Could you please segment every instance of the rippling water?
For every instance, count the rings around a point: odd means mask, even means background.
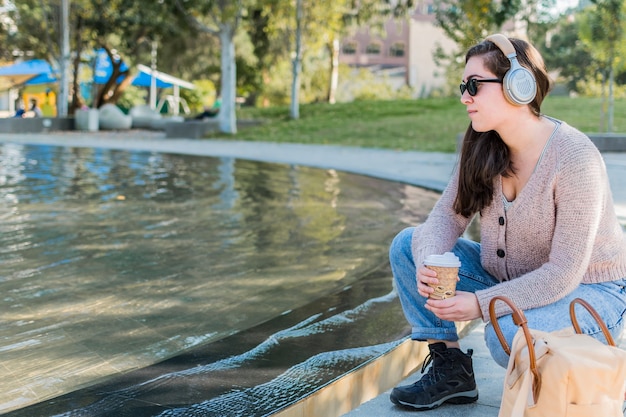
[[[302,167],[237,160],[153,153],[45,146],[4,145],[0,146],[0,354],[0,363],[6,371],[0,386],[0,412],[39,401],[51,392],[61,393],[128,370],[148,365],[200,344],[221,339],[292,310],[326,294],[335,293],[386,261],[389,240],[406,224],[419,221],[435,199],[435,194],[409,199],[419,189],[362,176]]]

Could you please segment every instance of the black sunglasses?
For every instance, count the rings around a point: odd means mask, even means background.
[[[475,96],[478,91],[478,84],[485,82],[498,83],[502,83],[502,80],[498,79],[480,79],[472,78],[467,81],[467,83],[460,83],[460,90],[462,95],[467,90],[470,96]]]

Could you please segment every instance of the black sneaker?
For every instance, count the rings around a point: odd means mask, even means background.
[[[397,405],[421,411],[436,408],[445,402],[453,404],[463,404],[475,402],[478,398],[478,392],[475,381],[471,356],[473,352],[470,348],[466,354],[457,348],[447,348],[444,342],[429,345],[430,352],[423,364],[421,373],[432,361],[432,365],[426,374],[419,380],[412,385],[400,386],[393,389],[390,396],[391,401]]]

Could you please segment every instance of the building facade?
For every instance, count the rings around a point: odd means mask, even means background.
[[[342,42],[339,59],[340,63],[356,68],[367,68],[378,75],[385,75],[387,80],[398,88],[405,85],[411,88],[415,96],[422,97],[428,96],[435,90],[443,86],[445,82],[445,68],[437,68],[433,58],[433,54],[438,46],[442,47],[445,51],[452,51],[456,46],[435,23],[434,0],[419,0],[410,16],[403,21],[393,20],[388,21],[384,27],[384,35],[379,35],[375,32],[366,28],[358,30],[354,35],[345,38]]]

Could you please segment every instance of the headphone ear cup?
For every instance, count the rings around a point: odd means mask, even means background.
[[[532,102],[536,95],[536,81],[532,73],[527,69],[518,64],[519,65],[512,65],[512,67],[506,74],[503,80],[504,92],[506,99],[514,105],[524,105]]]

